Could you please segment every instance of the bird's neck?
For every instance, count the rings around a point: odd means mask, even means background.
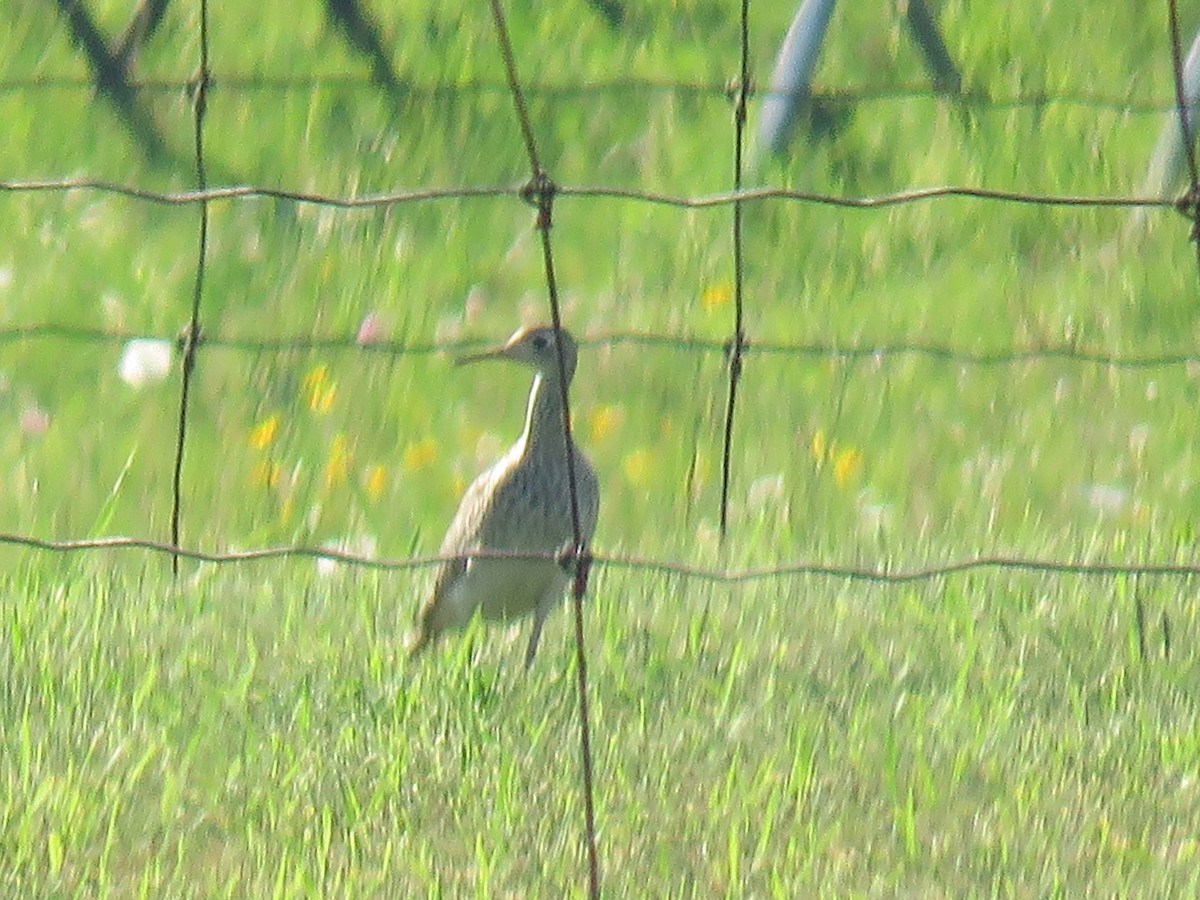
[[[519,441],[522,455],[543,454],[547,453],[560,455],[564,446],[562,436],[564,424],[562,393],[558,380],[553,378],[547,378],[540,373],[536,373],[530,391],[524,431]]]

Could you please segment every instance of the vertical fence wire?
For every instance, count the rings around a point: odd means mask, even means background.
[[[740,198],[733,202],[734,328],[726,349],[728,364],[728,389],[724,423],[719,528],[720,540],[724,543],[728,532],[728,515],[736,402],[745,348],[744,313],[743,218],[743,204]],[[747,98],[751,89],[749,71],[749,0],[742,0],[740,18],[740,71],[738,84],[734,94],[734,191],[739,194],[743,186],[745,130],[747,115]]]
[[[208,238],[208,201],[203,197],[198,204],[198,242],[196,270],[189,321],[180,339],[182,355],[182,374],[172,484],[171,542],[174,547],[179,548],[181,536],[183,467],[187,433],[189,405],[197,352],[201,337],[200,309],[204,288]],[[197,189],[203,192],[208,188],[204,149],[204,129],[210,80],[208,32],[208,0],[199,0],[199,68],[193,84],[193,140]],[[172,573],[178,576],[180,557],[177,553],[172,556]]]
[[[600,870],[595,818],[593,757],[591,735],[588,675],[583,617],[583,600],[586,592],[590,558],[582,533],[568,395],[569,389],[563,352],[561,318],[551,238],[551,233],[555,186],[542,168],[531,121],[517,74],[515,58],[503,10],[498,0],[490,0],[497,36],[504,62],[507,80],[525,143],[531,170],[531,180],[521,194],[537,208],[536,227],[540,237],[550,312],[554,329],[563,415],[563,435],[567,465],[570,506],[574,543],[571,554],[574,570],[572,589],[581,761],[582,790],[584,795],[585,829],[589,896],[595,900],[600,897]]]

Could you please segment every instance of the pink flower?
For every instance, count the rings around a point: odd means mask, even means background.
[[[386,335],[381,318],[376,312],[366,314],[361,323],[356,338],[356,344],[363,346],[377,343],[385,339]]]
[[[51,420],[49,413],[37,405],[30,405],[23,409],[19,419],[19,425],[21,432],[29,436],[40,437],[48,431]]]

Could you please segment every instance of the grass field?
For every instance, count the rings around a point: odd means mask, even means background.
[[[777,201],[746,206],[745,304],[750,342],[737,415],[729,541],[716,538],[726,369],[720,352],[605,339],[627,330],[723,341],[733,325],[732,209],[685,211],[639,202],[562,197],[552,231],[566,323],[585,340],[572,409],[604,488],[596,551],[721,569],[804,561],[902,570],[989,553],[1075,561],[1194,562],[1200,525],[1196,362],[1129,367],[1053,357],[984,363],[926,353],[754,353],[753,342],[847,347],[925,343],[977,354],[1050,345],[1125,357],[1196,352],[1200,283],[1184,220],[1152,211],[1146,233],[1127,234],[1128,210],[1044,207],[953,199],[864,211]],[[897,585],[801,576],[731,584],[600,565],[587,606],[601,864],[608,896],[1196,896],[1200,891],[1200,630],[1192,578],[1099,578],[991,570]],[[522,672],[523,632],[477,629],[410,665],[402,642],[430,572],[317,567],[311,559],[170,571],[169,561],[131,551],[58,557],[0,544],[0,891],[6,896],[578,896],[585,886],[573,658],[567,609],[552,618],[534,671]],[[528,380],[517,370],[454,370],[447,352],[387,354],[362,348],[251,350],[221,342],[353,336],[368,317],[386,338],[417,344],[492,341],[547,313],[542,258],[530,208],[508,197],[424,202],[358,212],[259,199],[212,204],[200,351],[185,461],[183,543],[213,551],[295,543],[340,545],[389,559],[435,551],[464,484],[517,434]],[[89,191],[0,194],[0,531],[54,539],[168,535],[180,372],[135,390],[118,377],[122,342],[2,335],[46,322],[171,338],[188,322],[195,276],[198,211]],[[967,88],[1003,99],[1044,93],[1068,99],[1011,104],[899,96],[866,101],[756,174],[753,182],[857,197],[943,183],[1086,196],[1138,194],[1172,88],[1165,4],[986,4],[934,3]],[[213,184],[243,183],[338,194],[522,183],[529,173],[486,4],[464,13],[407,1],[376,12],[407,90],[391,95],[366,83],[367,69],[312,3],[273,17],[253,4],[212,4],[207,156]],[[738,3],[629,5],[625,26],[610,30],[587,3],[510,4],[512,35],[544,162],[557,182],[702,195],[732,186],[732,111],[722,90],[635,86],[547,90],[625,78],[720,86],[738,72]],[[0,37],[0,181],[85,175],[166,191],[192,188],[191,107],[178,87],[142,91],[170,153],[151,164],[83,79],[88,69],[51,7],[0,0],[10,26]],[[889,4],[842,5],[834,16],[817,83],[833,90],[923,83],[919,58]],[[182,83],[198,68],[197,4],[174,4],[136,62],[139,77]],[[791,10],[752,3],[753,77],[764,83]],[[110,36],[122,30],[129,5],[103,0],[95,12]],[[1184,29],[1195,29],[1200,3],[1182,2]]]

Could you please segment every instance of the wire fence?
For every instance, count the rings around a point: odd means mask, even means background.
[[[599,552],[588,552],[591,563],[608,568],[662,575],[674,575],[715,583],[738,584],[787,577],[809,576],[896,585],[992,570],[1007,570],[1050,575],[1104,578],[1131,577],[1190,578],[1200,575],[1200,564],[1144,562],[1079,562],[1011,555],[981,555],[948,562],[908,568],[880,568],[796,562],[761,567],[719,568]],[[58,541],[0,532],[0,543],[53,553],[144,551],[206,563],[251,563],[293,558],[323,559],[371,569],[396,571],[429,567],[447,561],[447,557],[435,554],[389,559],[326,546],[291,545],[225,552],[190,549],[170,542],[128,537],[115,537]],[[562,562],[562,555],[481,550],[472,555],[482,559],[551,559]]]
[[[1066,106],[1133,115],[1160,114],[1177,109],[1173,99],[1064,90],[1034,90],[1005,94],[993,90],[964,88],[954,94],[955,102],[990,112]],[[600,98],[606,96],[632,97],[647,93],[732,99],[734,82],[705,82],[631,77],[610,79],[599,78],[576,82],[522,81],[524,96],[536,99]],[[373,87],[375,83],[370,77],[350,73],[290,76],[220,72],[208,78],[208,93],[293,92],[307,94],[318,89],[334,88],[355,90]],[[802,95],[816,103],[851,106],[902,101],[941,101],[946,95],[925,84],[863,84],[855,86],[813,86]],[[478,95],[510,93],[507,82],[467,79],[448,84],[403,81],[403,91],[414,100],[423,101]],[[94,76],[42,75],[0,79],[0,94],[92,91],[95,87]],[[123,83],[135,94],[179,96],[194,91],[194,80],[130,77]],[[750,97],[769,93],[785,96],[801,92],[752,89]]]
[[[1170,368],[1200,363],[1200,351],[1184,350],[1144,354],[1128,354],[1067,344],[971,351],[954,345],[904,341],[863,345],[760,340],[746,337],[742,349],[743,356],[762,355],[848,361],[913,356],[952,365],[999,367],[1030,361],[1061,361],[1107,368],[1132,370]],[[257,353],[285,351],[340,351],[396,358],[466,353],[484,346],[479,340],[455,340],[420,342],[362,338],[357,335],[326,335],[298,334],[291,336],[257,337],[221,334],[207,329],[195,342],[209,348]],[[141,330],[112,330],[48,322],[0,328],[0,345],[41,340],[115,346],[142,339],[175,344],[182,352],[184,340],[180,334],[156,334]],[[578,340],[580,346],[594,349],[629,345],[726,356],[730,353],[730,342],[701,337],[637,331],[594,332]]]
[[[998,95],[983,91],[961,90],[955,100],[989,110],[1062,104],[1105,109],[1125,114],[1177,111],[1187,155],[1190,189],[1183,197],[1050,195],[966,185],[911,189],[875,196],[856,197],[774,188],[747,187],[747,102],[761,91],[751,82],[750,0],[739,4],[739,74],[728,84],[675,82],[633,78],[558,84],[522,80],[500,0],[490,0],[496,36],[505,64],[506,82],[477,81],[450,86],[403,83],[404,90],[420,102],[446,95],[503,92],[512,98],[530,171],[529,181],[517,184],[420,189],[347,196],[250,185],[211,186],[205,146],[208,98],[213,91],[308,91],[319,85],[361,86],[379,80],[348,76],[280,77],[212,73],[209,55],[210,11],[206,0],[198,0],[198,70],[189,81],[133,80],[126,71],[98,72],[96,77],[54,76],[0,80],[0,93],[91,89],[106,77],[117,92],[185,92],[191,99],[193,190],[166,192],[88,177],[0,182],[0,193],[94,192],[160,205],[196,208],[196,253],[189,314],[179,334],[154,336],[140,330],[98,329],[51,321],[0,328],[0,345],[42,340],[112,345],[147,336],[175,342],[183,365],[173,454],[170,540],[121,537],[55,541],[27,534],[0,533],[0,543],[46,553],[140,551],[170,556],[177,573],[180,560],[225,564],[292,558],[323,558],[364,567],[395,570],[435,565],[446,560],[436,555],[388,559],[330,548],[294,545],[215,553],[188,547],[181,541],[194,373],[198,356],[210,347],[252,352],[279,350],[353,351],[394,357],[427,355],[473,348],[474,342],[364,340],[353,334],[261,336],[222,332],[206,325],[204,304],[211,206],[218,203],[267,198],[346,210],[383,208],[453,199],[517,198],[532,206],[542,254],[547,309],[555,329],[563,328],[552,235],[556,204],[563,199],[622,199],[678,209],[730,208],[732,251],[729,267],[734,299],[728,336],[721,339],[638,331],[592,333],[579,342],[588,348],[632,344],[723,356],[725,363],[719,519],[722,540],[729,531],[730,486],[735,474],[733,447],[739,438],[739,389],[745,358],[758,354],[852,360],[915,355],[948,364],[994,366],[1042,360],[1136,370],[1200,364],[1200,351],[1189,347],[1152,353],[1119,353],[1072,343],[968,349],[956,345],[907,341],[861,344],[781,342],[751,337],[746,328],[744,211],[752,203],[793,202],[867,211],[954,198],[1065,208],[1174,209],[1195,223],[1200,189],[1188,114],[1175,0],[1167,2],[1176,96],[1172,102],[1075,92]],[[544,165],[526,97],[572,97],[651,91],[726,97],[733,107],[729,191],[698,196],[661,193],[620,186],[558,183]],[[592,565],[738,584],[764,579],[810,576],[894,584],[943,578],[984,570],[1012,570],[1060,576],[1109,578],[1136,577],[1187,579],[1200,576],[1200,564],[1152,561],[1068,560],[988,554],[908,568],[851,566],[789,561],[757,569],[702,566],[591,551],[582,535],[572,470],[571,498],[574,545],[556,559],[572,570],[585,841],[589,895],[600,896],[601,874],[594,801],[594,779],[583,602]],[[900,85],[812,92],[811,99],[850,104],[942,97],[929,87]],[[570,415],[565,416],[565,440],[570,443]],[[482,551],[479,556],[523,556]]]

